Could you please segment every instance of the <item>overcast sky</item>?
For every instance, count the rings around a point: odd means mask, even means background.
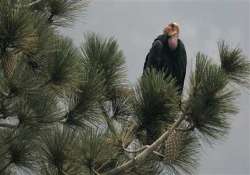
[[[224,39],[233,46],[241,47],[245,55],[250,58],[249,48],[250,34],[250,2],[247,0],[223,0],[218,1],[198,0],[175,0],[170,1],[164,0],[94,0],[90,5],[85,16],[78,19],[71,29],[64,29],[63,33],[72,38],[78,46],[83,40],[83,34],[89,31],[96,32],[106,37],[114,36],[117,40],[126,58],[126,63],[128,71],[128,78],[131,84],[135,83],[137,78],[141,76],[146,55],[151,46],[152,42],[156,36],[162,33],[163,27],[171,21],[177,21],[180,25],[180,37],[184,43],[187,51],[188,61],[187,73],[185,87],[187,87],[191,65],[195,60],[195,56],[198,51],[213,57],[214,61],[218,61],[218,57],[217,40]],[[228,138],[224,141],[215,145],[213,149],[205,147],[201,158],[201,165],[197,173],[200,175],[250,175],[250,126],[249,122],[250,112],[250,93],[242,90],[242,94],[238,100],[240,112],[233,120],[233,124],[229,134]]]

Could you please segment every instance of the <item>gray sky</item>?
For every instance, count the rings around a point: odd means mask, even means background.
[[[72,38],[77,45],[83,41],[83,34],[88,31],[96,32],[107,37],[114,36],[117,40],[126,57],[126,61],[128,72],[128,78],[131,83],[135,83],[137,79],[142,73],[145,56],[150,48],[153,40],[157,35],[161,34],[164,26],[172,21],[176,21],[181,25],[180,37],[183,41],[187,50],[188,64],[185,86],[188,87],[188,81],[191,64],[194,63],[196,53],[199,51],[212,57],[214,61],[218,61],[217,40],[224,39],[234,46],[239,46],[250,59],[249,40],[250,42],[250,2],[247,0],[223,0],[219,1],[197,0],[190,1],[178,0],[160,0],[95,0],[90,5],[85,16],[78,19],[72,28],[63,30],[64,34]],[[233,120],[232,128],[227,139],[215,145],[213,149],[205,147],[201,158],[201,165],[197,173],[201,175],[250,175],[250,123],[250,110],[249,106],[250,92],[243,91],[237,102],[240,108],[240,112]]]

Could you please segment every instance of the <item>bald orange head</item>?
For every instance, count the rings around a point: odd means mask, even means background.
[[[175,22],[173,22],[169,24],[164,28],[163,33],[169,36],[178,35],[179,35],[180,30],[179,25]]]
[[[168,45],[170,49],[174,50],[176,49],[178,45],[178,41],[179,31],[180,31],[179,26],[176,22],[173,22],[169,24],[164,28],[163,33],[164,31],[164,35],[165,34],[169,37],[168,40]]]

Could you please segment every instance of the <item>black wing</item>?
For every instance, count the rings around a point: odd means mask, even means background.
[[[185,47],[181,40],[179,40],[180,42],[180,47],[178,51],[179,68],[178,72],[179,70],[179,77],[177,79],[177,83],[180,88],[180,92],[184,91],[183,90],[185,78],[186,73],[187,57]]]
[[[159,40],[155,40],[153,43],[151,48],[146,57],[146,58],[143,69],[143,74],[145,74],[147,68],[153,67],[157,69],[159,65],[160,58],[160,54],[163,46],[162,42]]]

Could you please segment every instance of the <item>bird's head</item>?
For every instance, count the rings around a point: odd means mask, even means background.
[[[168,41],[168,45],[170,49],[174,50],[176,49],[178,45],[179,31],[180,31],[179,29],[179,25],[176,23],[174,22],[169,24],[164,28],[163,32],[166,36],[167,34]]]

